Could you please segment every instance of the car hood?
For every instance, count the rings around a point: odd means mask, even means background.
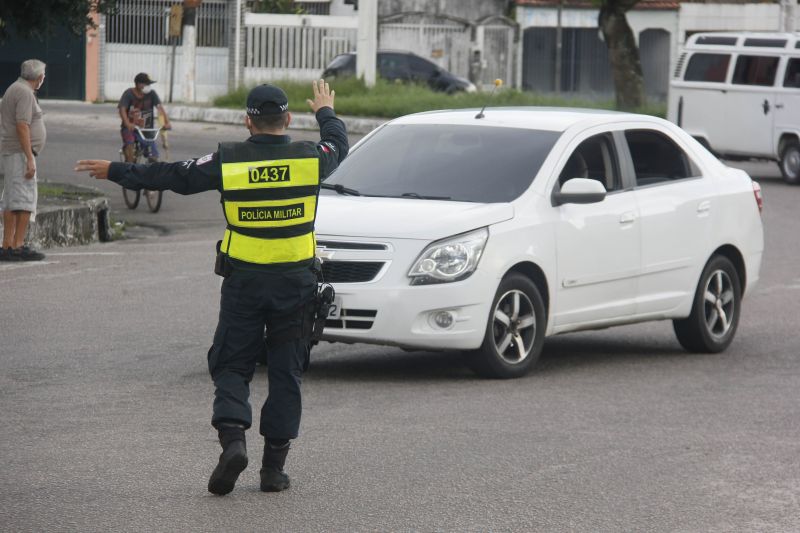
[[[435,240],[511,219],[514,214],[513,206],[508,203],[481,204],[477,203],[432,200],[320,195],[315,232],[320,235],[377,238],[399,238]]]

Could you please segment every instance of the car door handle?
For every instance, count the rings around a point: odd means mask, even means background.
[[[780,103],[776,104],[775,103],[775,108],[778,109],[782,109],[784,108],[784,104]]]
[[[770,107],[769,101],[765,99],[762,104],[763,111],[765,115],[769,113]]]
[[[628,224],[634,222],[636,218],[636,216],[634,212],[626,212],[628,213],[623,213],[620,217],[620,221],[619,219],[620,224]]]
[[[698,214],[704,214],[709,212],[711,208],[711,201],[707,200],[702,202],[698,205],[697,210]]]

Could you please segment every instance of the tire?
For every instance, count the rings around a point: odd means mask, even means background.
[[[480,348],[470,354],[469,361],[472,368],[477,374],[484,377],[505,379],[521,377],[528,373],[540,356],[543,346],[546,327],[546,314],[543,300],[537,287],[530,279],[519,273],[512,273],[502,280],[493,299],[483,342]]]
[[[783,148],[780,158],[779,165],[785,182],[793,185],[800,184],[800,144],[796,141],[789,141]]]
[[[741,308],[741,284],[739,276],[732,262],[724,256],[714,255],[706,264],[697,287],[690,316],[687,319],[673,320],[673,328],[679,342],[687,351],[701,353],[717,353],[725,350],[733,340],[738,326]]]
[[[123,196],[126,206],[130,209],[136,209],[139,203],[140,199],[141,192],[138,190],[134,190],[123,188]]]
[[[163,191],[157,191],[145,190],[144,195],[150,211],[154,213],[158,212],[160,208],[162,201]]]

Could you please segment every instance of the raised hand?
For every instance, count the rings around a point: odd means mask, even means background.
[[[313,100],[307,99],[308,104],[315,114],[320,108],[329,107],[333,109],[334,103],[335,91],[331,90],[328,83],[323,79],[312,82],[312,87],[314,98]]]
[[[79,160],[74,170],[80,172],[88,171],[90,176],[99,179],[107,179],[110,163],[110,161],[104,160]]]

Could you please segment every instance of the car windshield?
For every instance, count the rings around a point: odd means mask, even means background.
[[[388,125],[367,140],[345,160],[326,182],[357,190],[361,195],[426,199],[447,199],[457,201],[488,203],[512,201],[521,195],[530,185],[560,133],[556,132],[513,128],[455,125],[413,125]]]
[[[350,60],[353,56],[349,54],[341,54],[343,55],[336,56],[329,64],[327,68],[331,69],[340,68],[348,64]]]

